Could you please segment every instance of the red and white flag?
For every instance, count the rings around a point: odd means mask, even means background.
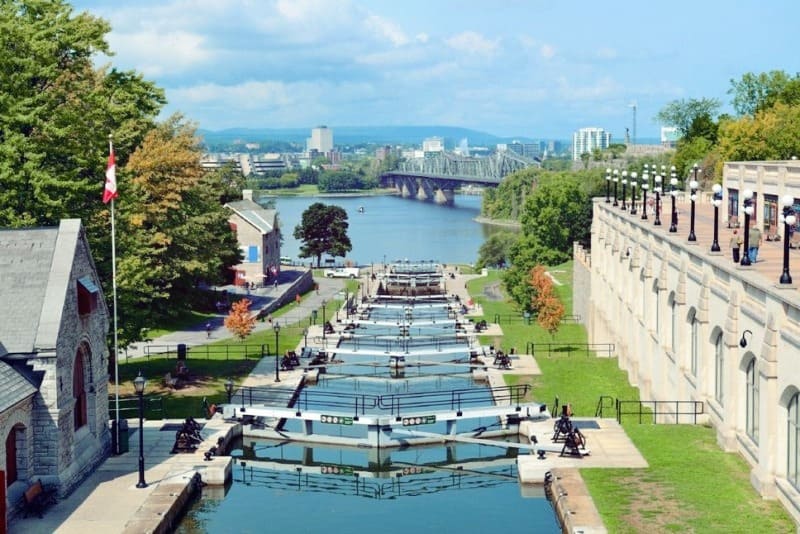
[[[115,169],[116,170],[113,146],[110,150],[106,174],[105,186],[103,196],[103,202],[105,204],[118,197]]]

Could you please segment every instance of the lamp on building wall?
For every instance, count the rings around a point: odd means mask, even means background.
[[[618,192],[619,172],[617,168],[613,172],[613,177],[612,181],[614,182],[614,198],[612,206],[616,207],[617,205],[618,207]]]
[[[133,381],[135,392],[138,398],[139,424],[139,454],[138,463],[139,479],[136,485],[137,488],[145,488],[148,486],[145,480],[144,471],[143,435],[143,415],[144,411],[143,396],[146,384],[146,380],[142,375],[140,370],[137,377]]]
[[[696,163],[693,167],[694,179],[690,181],[690,230],[688,238],[688,241],[693,242],[697,240],[695,233],[695,207],[697,195],[698,183],[696,179],[699,168]]]
[[[622,171],[622,181],[621,179],[622,187],[622,197],[621,208],[623,211],[627,211],[626,198],[627,194],[626,189],[627,183],[627,179],[628,171]]]
[[[661,208],[662,176],[658,174],[654,176],[655,207],[655,213],[654,226],[661,226],[660,212]]]
[[[275,382],[280,382],[279,373],[279,361],[280,355],[279,344],[279,340],[280,324],[276,321],[274,325],[275,339],[275,350],[276,354],[275,361]]]
[[[792,233],[797,219],[793,209],[794,199],[791,195],[784,195],[781,200],[783,207],[782,213],[784,222],[783,251],[783,271],[780,278],[780,284],[792,284],[792,278],[789,271],[789,253],[790,233]]]
[[[671,222],[669,230],[670,233],[674,233],[677,232],[677,220],[676,201],[677,191],[676,187],[677,183],[677,179],[673,174],[670,179],[671,212]]]
[[[606,203],[610,203],[610,190],[611,176],[611,172],[612,172],[610,168],[607,168],[606,171],[606,178],[605,176],[606,182]]]
[[[750,244],[749,240],[750,216],[754,213],[753,202],[753,191],[749,189],[745,189],[743,192],[743,201],[745,217],[744,232],[744,252],[741,257],[740,264],[742,266],[751,266],[751,260],[749,254],[749,250]]]
[[[750,334],[752,337],[752,332],[749,330],[744,330],[744,331],[739,342],[740,347],[745,348],[747,347],[748,342],[746,338],[746,334]]]
[[[713,241],[711,247],[711,252],[720,252],[720,247],[718,237],[719,210],[722,200],[722,185],[715,183],[712,187],[713,196],[712,203],[714,207]]]
[[[631,206],[630,213],[634,216],[637,212],[637,197],[636,193],[637,181],[637,173],[632,171],[630,183],[631,187]]]

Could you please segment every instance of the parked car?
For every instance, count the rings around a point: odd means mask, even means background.
[[[358,268],[342,267],[344,268],[326,269],[324,272],[325,277],[330,278],[348,278],[353,279],[358,277],[360,273]]]

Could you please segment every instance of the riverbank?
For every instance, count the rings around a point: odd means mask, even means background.
[[[521,230],[522,227],[520,221],[508,220],[498,220],[485,217],[479,216],[474,219],[474,221],[483,224],[495,226],[499,226],[508,228],[516,230]]]

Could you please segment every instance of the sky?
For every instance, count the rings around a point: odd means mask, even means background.
[[[336,126],[403,126],[438,125],[471,128],[500,136],[566,140],[580,127],[601,127],[612,133],[612,141],[624,142],[626,128],[639,139],[659,137],[660,127],[654,116],[671,100],[716,97],[730,113],[730,83],[744,74],[783,70],[792,75],[800,72],[800,0],[603,1],[517,0],[138,0],[134,2],[73,0],[75,11],[88,11],[109,21],[113,28],[107,38],[115,56],[97,58],[98,66],[109,62],[119,69],[138,71],[164,89],[169,103],[163,113],[181,112],[203,129],[250,128],[311,128],[319,125]]]

